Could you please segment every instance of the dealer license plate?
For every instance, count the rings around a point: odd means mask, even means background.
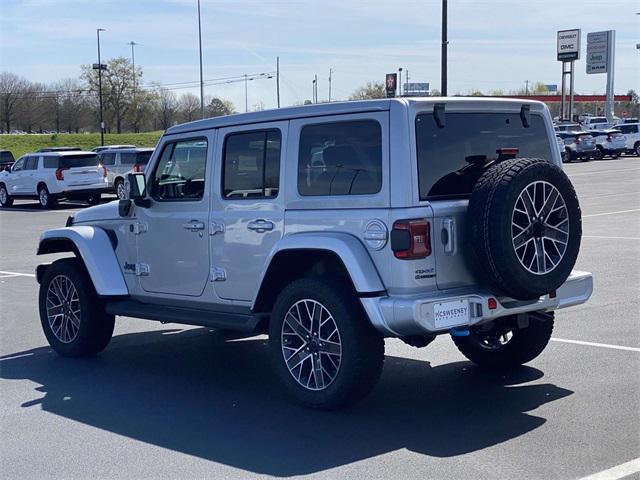
[[[436,328],[446,328],[469,323],[470,317],[470,311],[469,302],[466,300],[458,300],[456,301],[446,302],[434,304],[433,313]]]

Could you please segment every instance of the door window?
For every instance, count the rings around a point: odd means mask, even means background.
[[[18,160],[15,163],[12,168],[12,172],[16,172],[24,170],[25,164],[26,161],[28,157],[23,157]]]
[[[104,154],[100,154],[101,164],[104,166],[112,166],[115,164],[116,154],[114,153],[102,153]]]
[[[380,124],[374,120],[357,120],[303,126],[301,130],[298,163],[298,191],[303,196],[346,195],[378,194],[382,187],[382,132]]]
[[[171,142],[165,144],[151,180],[150,191],[152,197],[159,201],[197,201],[203,198],[205,187],[205,172],[207,153],[207,138],[200,138]]]
[[[33,170],[37,169],[38,159],[38,157],[32,156],[28,157],[25,166],[25,170]]]
[[[279,186],[281,142],[281,135],[279,130],[261,130],[231,134],[226,137],[225,141],[223,159],[223,195],[225,199],[275,198],[278,194]]]

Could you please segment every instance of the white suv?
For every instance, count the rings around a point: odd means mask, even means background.
[[[106,194],[108,186],[105,169],[100,166],[98,156],[93,152],[71,151],[69,152],[49,152],[26,154],[15,162],[10,171],[0,172],[0,207],[11,207],[15,198],[31,198],[38,199],[42,208],[51,208],[60,200],[64,199],[73,200],[78,199],[87,201],[91,205],[99,203],[102,192]]]
[[[635,155],[640,156],[640,123],[627,123],[623,124],[618,124],[615,129],[619,130],[626,138],[626,146],[627,152],[631,153],[635,153]]]
[[[128,173],[143,172],[154,150],[153,148],[121,148],[104,150],[99,153],[100,163],[106,169],[107,175],[107,179],[110,191],[114,191],[117,195],[119,199],[126,199],[128,195],[126,187],[126,179]]]

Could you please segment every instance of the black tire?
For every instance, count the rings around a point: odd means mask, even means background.
[[[636,144],[634,146],[635,155],[640,157],[640,142],[636,142]]]
[[[356,402],[368,394],[378,381],[383,366],[384,356],[384,338],[370,324],[350,287],[337,280],[330,281],[317,278],[302,278],[293,282],[283,289],[276,300],[271,316],[269,331],[271,353],[277,374],[289,394],[300,403],[309,407],[328,410],[347,406]],[[296,334],[284,333],[283,327],[293,333],[291,327],[284,327],[286,313],[303,299],[317,302],[325,308],[333,318],[339,336],[328,336],[341,344],[337,364],[326,359],[327,353],[314,354],[313,335],[308,342]],[[311,372],[314,359],[313,355],[320,355],[320,366],[324,361],[329,371],[326,377],[319,373],[326,385],[315,380],[309,389],[312,376]],[[291,373],[285,359],[285,348],[293,350],[292,346],[283,348],[283,336],[286,343],[301,349],[300,354],[290,356],[296,360],[304,357],[299,370],[292,368]],[[304,346],[300,348],[298,343],[309,346],[311,354],[305,352]],[[307,368],[309,370],[307,386],[303,386]],[[300,383],[293,375],[298,373],[301,379]],[[334,377],[329,381],[330,373],[334,373]],[[322,345],[322,330],[319,345]],[[321,388],[314,390],[319,384]],[[335,353],[331,358],[336,359]]]
[[[38,186],[38,198],[41,208],[46,209],[54,208],[57,204],[57,199],[50,194],[48,189],[46,185],[42,184]]]
[[[497,295],[505,295],[522,300],[530,300],[551,292],[560,287],[569,276],[577,258],[581,239],[581,213],[576,193],[566,174],[557,166],[543,159],[516,158],[498,163],[483,174],[474,187],[469,203],[467,218],[467,250],[477,275]],[[525,190],[533,185],[535,196],[538,188],[542,188],[557,195],[550,210],[562,199],[566,208],[547,213],[545,205],[537,201],[533,209],[526,207],[528,215],[524,215],[524,223],[529,224],[522,239],[528,239],[517,253],[515,241],[517,231],[511,223],[521,219],[516,212],[516,206],[524,207],[519,198],[525,199]],[[550,239],[559,235],[550,228],[551,223],[568,230],[561,239],[566,244],[561,254],[558,243]],[[545,254],[537,257],[538,245]],[[529,262],[533,254],[535,264]],[[545,198],[544,190],[540,199]]]
[[[100,203],[101,199],[101,194],[97,193],[98,194],[93,194],[88,197],[87,198],[87,203],[92,206],[97,205]]]
[[[502,369],[514,368],[524,364],[538,357],[546,347],[552,335],[554,323],[554,313],[536,313],[529,313],[529,325],[525,328],[517,328],[515,318],[509,317],[496,321],[493,330],[484,330],[480,327],[473,327],[467,337],[451,337],[461,353],[469,360],[483,367]],[[510,333],[512,335],[505,344],[500,345],[498,339]]]
[[[566,148],[566,156],[565,154],[566,162],[568,162],[569,163],[573,161],[574,157],[574,156],[570,148]]]
[[[604,157],[605,156],[604,151],[602,147],[598,145],[596,148],[596,151],[594,155],[594,159],[598,160],[602,160]]]
[[[10,208],[13,204],[13,199],[9,194],[4,184],[0,184],[0,207],[5,208]]]
[[[114,316],[104,313],[103,305],[96,293],[89,275],[80,260],[73,258],[67,258],[55,262],[48,267],[42,279],[39,294],[39,305],[41,324],[45,335],[50,345],[58,354],[68,357],[77,357],[93,355],[103,350],[108,344],[112,336],[114,327]],[[55,280],[61,282],[65,285],[71,284],[77,293],[77,300],[69,302],[67,309],[60,309],[63,318],[54,318],[50,324],[47,307],[56,301],[56,286],[51,284]],[[73,310],[78,308],[79,312],[76,317],[71,317],[69,309]],[[62,322],[66,320],[68,329],[63,327]],[[72,318],[80,319],[74,323]]]

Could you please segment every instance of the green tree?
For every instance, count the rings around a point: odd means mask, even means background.
[[[219,97],[213,97],[207,104],[205,108],[205,113],[207,117],[214,117],[227,115],[235,113],[235,108],[232,102],[218,98]]]
[[[377,99],[386,97],[386,93],[385,86],[383,82],[368,82],[365,86],[359,88],[353,92],[349,98],[351,100],[356,100]]]

